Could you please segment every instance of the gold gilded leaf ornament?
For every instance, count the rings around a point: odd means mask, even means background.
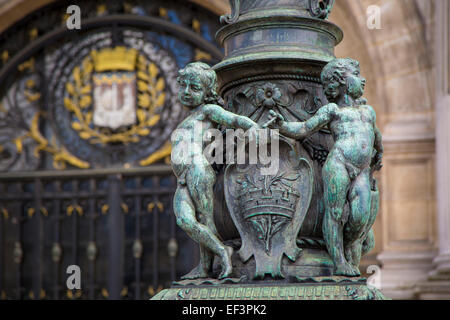
[[[40,99],[41,95],[40,93],[30,93],[26,91],[24,93],[26,97],[26,99],[30,102],[34,102]]]
[[[169,141],[164,144],[164,146],[146,158],[140,161],[139,164],[142,166],[148,166],[168,156],[170,156],[171,152],[171,145]]]
[[[72,124],[72,128],[78,131],[82,129],[82,127],[80,123],[78,122],[73,122]]]
[[[71,99],[70,99],[66,97],[64,99],[64,106],[65,106],[67,110],[71,111],[75,111],[76,110],[76,106]]]
[[[156,91],[161,92],[165,89],[165,82],[163,78],[159,78],[157,82],[155,87]]]
[[[138,102],[139,106],[145,108],[149,108],[151,105],[151,99],[149,94],[145,93],[144,94],[140,94],[138,97]]]
[[[139,79],[141,79],[145,81],[149,81],[150,79],[148,75],[144,72],[142,71],[138,71],[137,75]]]
[[[159,122],[160,118],[160,116],[159,115],[155,115],[153,116],[148,120],[147,125],[149,126],[153,126],[157,123]]]
[[[19,154],[23,151],[22,140],[28,137],[34,140],[38,144],[34,151],[34,156],[39,158],[41,150],[49,153],[53,155],[53,164],[56,169],[65,169],[67,163],[79,168],[88,168],[90,167],[89,163],[81,160],[69,153],[65,148],[57,146],[55,139],[51,139],[51,143],[40,133],[39,128],[39,120],[41,116],[46,114],[41,111],[35,114],[31,122],[30,131],[26,134],[21,137],[15,139],[16,147]],[[73,128],[73,126],[77,127],[77,123],[75,122],[71,124]]]
[[[151,131],[147,128],[145,128],[138,131],[138,133],[139,135],[144,136],[148,135],[150,132]]]
[[[71,95],[75,95],[76,93],[74,85],[71,82],[67,82],[66,85],[66,91]]]
[[[20,137],[13,140],[13,141],[15,144],[17,151],[18,154],[22,153],[23,149],[23,142],[22,144],[23,137]]]
[[[151,78],[155,78],[156,77],[158,73],[158,69],[156,65],[154,63],[150,63],[148,68],[148,72]]]
[[[77,67],[75,67],[72,73],[72,75],[76,85],[78,88],[81,87],[81,76],[80,69],[77,65]]]
[[[143,81],[139,81],[137,82],[138,88],[138,90],[141,91],[146,91],[147,89],[147,82]]]
[[[91,111],[87,113],[85,118],[85,122],[87,123],[91,123],[93,115],[93,112]]]
[[[88,141],[92,144],[125,143],[135,143],[140,141],[141,137],[146,136],[150,133],[151,127],[157,124],[161,117],[155,114],[155,109],[163,106],[165,102],[166,96],[164,90],[166,86],[164,78],[160,76],[160,72],[157,65],[149,60],[143,55],[137,53],[134,64],[135,70],[137,91],[137,104],[136,113],[137,123],[130,126],[124,130],[117,132],[109,130],[101,130],[96,126],[92,126],[93,116],[92,108],[93,104],[92,93],[93,89],[91,84],[93,72],[106,71],[106,62],[97,58],[102,55],[113,57],[116,55],[122,54],[128,50],[135,50],[120,47],[109,49],[104,49],[104,51],[94,52],[85,58],[81,64],[81,68],[77,66],[72,71],[71,79],[65,86],[67,95],[64,99],[64,105],[66,109],[75,115],[76,119],[72,124],[72,128],[77,131],[81,139]],[[102,70],[97,70],[96,63],[102,63]],[[110,81],[115,81],[115,75],[113,75]]]
[[[91,92],[91,86],[90,84],[85,86],[81,89],[81,94],[85,95],[86,94],[90,94]]]
[[[83,139],[87,140],[87,139],[91,138],[91,136],[89,132],[84,131],[80,133],[80,137]]]
[[[163,105],[165,101],[165,94],[163,93],[161,93],[157,98],[155,101],[154,106],[155,108],[163,106]]]
[[[138,110],[137,111],[137,115],[139,122],[144,122],[146,118],[146,112],[140,109]]]
[[[86,108],[90,106],[92,102],[92,98],[90,96],[86,95],[84,95],[80,100],[80,106],[82,109]]]

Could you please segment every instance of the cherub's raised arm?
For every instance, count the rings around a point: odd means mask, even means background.
[[[238,115],[231,112],[225,110],[221,107],[217,105],[209,104],[203,107],[203,112],[210,120],[215,122],[221,124],[234,128],[241,128],[247,130],[258,125],[253,121],[247,117]]]
[[[320,108],[313,117],[304,122],[292,122],[280,121],[280,126],[275,126],[272,128],[278,128],[281,134],[294,139],[301,139],[306,137],[321,129],[328,124],[331,120],[334,113],[334,109],[336,108],[336,104],[330,104]]]

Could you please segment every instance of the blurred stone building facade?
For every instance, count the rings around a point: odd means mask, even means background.
[[[214,64],[221,60],[221,50],[213,39],[219,26],[218,17],[230,9],[227,0],[105,1],[77,1],[90,34],[76,35],[75,31],[63,33],[68,1],[46,0],[1,0],[0,5],[1,104],[0,119],[4,120],[16,104],[19,112],[27,112],[21,131],[0,128],[0,182],[4,193],[30,192],[29,203],[17,208],[18,199],[0,197],[3,266],[0,287],[3,298],[91,298],[126,297],[134,299],[151,296],[195,263],[197,249],[176,229],[170,210],[170,194],[173,183],[167,163],[170,147],[167,143],[170,132],[184,115],[176,100],[175,71],[190,61],[199,60]],[[365,96],[376,111],[384,140],[384,166],[379,176],[381,195],[380,213],[375,225],[376,247],[362,263],[363,272],[370,265],[380,265],[380,285],[386,295],[398,299],[450,298],[450,66],[449,62],[450,2],[445,0],[338,0],[329,19],[344,30],[344,39],[336,49],[336,57],[349,57],[359,60],[367,83]],[[95,115],[89,115],[90,106],[88,85],[82,81],[90,69],[102,75],[93,86],[108,88],[114,82],[121,88],[127,88],[127,83],[136,83],[137,91],[130,91],[137,117],[131,120],[131,129],[95,131]],[[60,279],[63,265],[77,262],[86,258],[87,280],[92,286],[82,293],[64,290]],[[67,217],[80,217],[75,227],[67,226],[71,244],[64,244],[63,225],[60,231],[51,229],[55,237],[32,249],[33,239],[41,239],[48,216],[62,210]],[[21,235],[6,233],[15,213],[21,222],[24,216],[31,219],[30,225],[22,227]],[[69,194],[99,192],[95,201],[88,197],[75,201],[51,196],[63,190]],[[41,273],[28,279],[26,261],[31,254],[32,261],[49,260],[41,266]],[[367,9],[375,4],[380,11],[380,28],[371,28]],[[103,243],[105,251],[113,252],[116,245],[124,248],[120,255],[102,255],[101,230],[96,230],[104,223],[107,241]],[[159,228],[170,235],[160,239],[154,236],[144,240],[149,227],[155,235]],[[116,186],[124,201],[116,202],[107,196]],[[109,228],[123,228],[120,241],[108,233]],[[28,247],[24,241],[27,227],[34,236]],[[56,270],[54,277],[44,275],[50,266]],[[62,262],[65,251],[72,254],[72,260]],[[125,266],[118,270],[108,269],[115,262]],[[140,89],[146,84],[156,90],[147,93]],[[169,274],[160,276],[166,265],[171,265]],[[123,279],[116,284],[112,278],[119,273]],[[108,28],[118,28],[119,32],[108,35]],[[82,219],[90,217],[95,217],[83,227]],[[138,62],[125,60],[133,53]],[[99,275],[97,269],[106,271],[104,279]],[[105,213],[105,222],[95,215]],[[41,20],[57,21],[51,26]],[[19,182],[19,190],[9,188]],[[147,211],[149,217],[141,216],[141,211]],[[53,116],[41,116],[41,110]],[[104,180],[106,192],[100,192]],[[167,230],[160,226],[167,220]],[[40,60],[46,67],[40,70]],[[120,75],[111,71],[121,69]],[[73,55],[73,64],[67,55]],[[54,91],[46,92],[49,85]],[[37,222],[41,229],[34,229]]]

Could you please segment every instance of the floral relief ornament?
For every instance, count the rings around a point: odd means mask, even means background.
[[[282,96],[281,91],[277,86],[271,83],[269,83],[257,89],[256,94],[256,102],[258,107],[262,106],[268,109],[271,109],[277,106],[280,102],[281,96]]]

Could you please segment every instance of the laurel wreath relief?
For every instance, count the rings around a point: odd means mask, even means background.
[[[76,120],[71,123],[72,128],[78,132],[80,138],[88,141],[92,144],[100,143],[104,144],[117,142],[126,143],[130,142],[135,143],[139,141],[141,136],[145,136],[149,134],[152,127],[160,120],[160,116],[156,113],[157,109],[163,106],[165,101],[165,82],[163,77],[159,76],[160,72],[158,68],[154,63],[147,60],[143,55],[139,54],[137,58],[136,69],[138,97],[136,115],[138,120],[136,124],[124,129],[120,132],[115,132],[105,128],[98,128],[92,124],[93,112],[93,108],[91,76],[94,70],[93,60],[91,56],[87,56],[83,61],[80,69],[79,65],[72,70],[72,80],[66,83],[66,90],[68,94],[64,99],[64,107],[76,116]]]

